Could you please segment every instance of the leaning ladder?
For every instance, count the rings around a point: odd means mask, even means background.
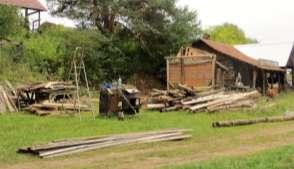
[[[82,74],[86,84],[87,92],[89,99],[92,99],[91,94],[90,92],[88,80],[86,72],[86,67],[84,61],[85,54],[84,53],[84,49],[80,47],[77,47],[74,52],[73,57],[71,62],[71,66],[69,74],[69,80],[73,80],[75,84],[76,90],[76,94],[74,102],[75,107],[78,112],[81,121],[81,116],[80,97],[80,84],[81,72]],[[91,101],[90,102],[90,107],[94,120],[95,118],[95,114]],[[76,107],[77,105],[77,109]]]

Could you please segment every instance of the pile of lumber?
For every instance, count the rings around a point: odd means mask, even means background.
[[[260,93],[255,90],[247,92],[225,91],[223,89],[219,90],[213,90],[202,92],[195,92],[191,89],[187,89],[187,87],[180,89],[180,88],[167,91],[154,89],[149,100],[149,104],[147,104],[147,109],[158,110],[162,112],[166,112],[180,110],[186,110],[192,112],[197,112],[201,111],[214,112],[223,110],[243,108],[250,108],[255,106],[256,99],[260,97]]]
[[[121,135],[115,135],[103,137],[89,138],[74,139],[70,139],[59,141],[54,141],[44,145],[38,145],[30,147],[21,148],[17,151],[20,153],[29,153],[38,156],[42,158],[48,158],[67,155],[82,152],[99,149],[113,146],[129,144],[149,143],[153,142],[168,141],[177,141],[187,139],[192,137],[184,133],[190,130],[180,129],[173,129],[169,130],[153,132],[138,133]]]
[[[250,125],[262,123],[272,123],[277,122],[290,121],[294,121],[294,115],[284,115],[286,116],[282,116],[264,117],[255,119],[247,120],[241,120],[223,121],[213,122],[212,126],[215,128],[232,127],[239,126]]]
[[[49,93],[53,91],[68,90],[74,90],[75,88],[75,87],[72,82],[55,81],[52,81],[48,82],[43,82],[31,84],[25,85],[18,88],[19,91],[34,91],[47,92]]]
[[[10,87],[11,86],[9,82],[7,80],[6,82],[7,86],[4,86],[0,85],[0,115],[1,113],[10,112],[16,112],[18,111],[18,107],[16,105],[16,99],[14,91],[11,90]]]
[[[74,86],[72,82],[52,81],[50,82],[38,83],[26,85],[18,88],[17,89],[19,104],[22,109],[37,115],[43,116],[53,114],[57,112],[63,111],[67,112],[74,111],[86,111],[90,110],[90,106],[87,105],[77,104],[75,99],[76,95],[76,86]]]

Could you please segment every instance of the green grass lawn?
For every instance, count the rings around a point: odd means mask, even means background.
[[[39,117],[23,113],[10,114],[0,115],[0,164],[8,164],[18,162],[29,161],[34,157],[17,154],[16,150],[21,147],[25,146],[29,146],[34,144],[45,143],[49,141],[68,138],[94,136],[142,131],[146,131],[171,128],[184,128],[193,129],[193,139],[200,139],[212,136],[223,138],[236,133],[252,131],[257,129],[262,125],[248,126],[237,128],[214,129],[211,127],[211,123],[216,120],[238,119],[259,117],[264,116],[281,115],[288,111],[294,110],[294,106],[293,102],[294,96],[294,91],[287,94],[283,94],[271,101],[267,102],[265,98],[260,99],[257,109],[251,110],[243,110],[235,112],[227,112],[212,114],[203,113],[193,114],[185,112],[177,112],[163,113],[147,111],[142,111],[141,114],[123,121],[119,121],[115,118],[108,119],[102,118],[93,119],[90,113],[83,114],[82,121],[77,117],[73,117],[65,115],[57,116]]]
[[[173,167],[165,167],[162,169],[293,169],[294,167],[294,146],[292,145],[293,146],[288,146],[281,148],[276,149],[274,150],[266,151],[245,157],[225,158],[221,158],[202,163]]]

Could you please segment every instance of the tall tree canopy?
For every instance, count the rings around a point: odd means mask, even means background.
[[[239,44],[256,43],[257,41],[253,39],[247,37],[244,31],[236,25],[229,23],[224,23],[224,24],[216,26],[211,27],[205,31],[208,35],[210,39],[216,41],[224,43],[233,45],[235,44]]]
[[[52,13],[61,16],[67,17],[78,22],[78,27],[82,29],[93,29],[97,31],[107,39],[98,49],[101,57],[100,63],[110,77],[116,77],[120,75],[124,75],[128,76],[136,72],[158,73],[161,69],[165,68],[164,62],[164,57],[168,56],[176,52],[180,46],[193,40],[199,35],[200,29],[196,11],[190,11],[186,8],[178,8],[176,5],[176,0],[50,0],[53,4]],[[100,56],[96,53],[98,58]]]

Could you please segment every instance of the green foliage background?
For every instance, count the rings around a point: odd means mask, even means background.
[[[37,32],[30,32],[24,24],[24,19],[20,14],[19,10],[13,7],[4,6],[0,5],[0,40],[3,44],[0,47],[0,60],[2,65],[0,69],[0,80],[6,79],[17,82],[29,81],[52,80],[67,80],[69,75],[70,64],[76,47],[82,47],[85,51],[85,60],[88,77],[92,87],[96,87],[103,82],[110,82],[121,77],[124,81],[133,80],[139,74],[146,74],[162,81],[163,82],[165,78],[165,57],[172,55],[178,51],[181,46],[188,44],[192,41],[202,36],[202,32],[197,12],[184,8],[177,7],[175,0],[126,1],[122,0],[111,1],[97,0],[100,5],[96,5],[89,1],[83,1],[77,0],[76,3],[68,4],[63,1],[57,1],[57,8],[51,11],[56,15],[68,17],[76,21],[78,28],[69,28],[62,26],[49,23],[43,23]],[[245,37],[244,32],[236,26],[231,24],[227,24],[212,28],[207,31],[214,40],[231,44],[251,42],[251,40]],[[89,6],[94,6],[94,8],[89,8]]]
[[[246,36],[243,30],[236,25],[229,23],[223,23],[225,24],[214,26],[209,28],[205,31],[208,36],[209,36],[211,40],[217,41],[223,43],[234,45],[237,44],[242,44],[255,43],[258,41],[254,39],[252,39]]]

